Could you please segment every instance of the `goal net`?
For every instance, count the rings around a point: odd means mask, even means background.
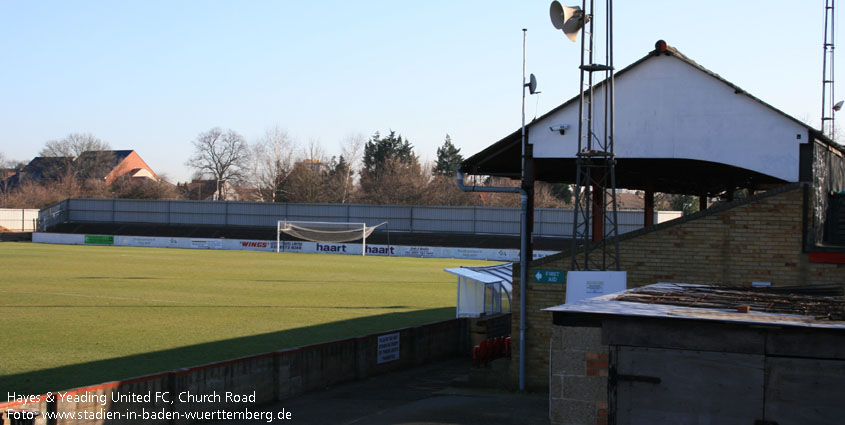
[[[368,226],[364,223],[330,222],[298,221],[293,221],[281,220],[277,222],[277,252],[281,251],[281,234],[283,233],[296,238],[314,242],[331,243],[339,243],[362,240],[362,255],[366,255],[366,240],[375,229],[387,223],[387,221],[374,226]]]

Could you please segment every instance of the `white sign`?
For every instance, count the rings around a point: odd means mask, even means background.
[[[609,294],[623,291],[627,289],[627,276],[625,271],[568,271],[566,277],[566,295],[565,304],[571,304],[586,299]]]
[[[378,336],[377,362],[379,364],[400,359],[400,334],[398,333],[389,334]]]

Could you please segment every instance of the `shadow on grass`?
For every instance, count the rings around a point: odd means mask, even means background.
[[[165,350],[9,375],[0,375],[0,403],[5,402],[7,393],[15,393],[19,395],[37,395],[84,386],[148,375],[170,370],[194,366],[272,351],[366,335],[379,332],[454,318],[455,310],[450,307],[399,313],[391,313],[352,319],[251,336],[234,338]],[[57,341],[56,344],[73,344],[66,341]],[[4,344],[13,343],[5,340]],[[35,358],[39,353],[32,353]]]

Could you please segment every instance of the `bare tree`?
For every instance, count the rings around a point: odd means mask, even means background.
[[[95,182],[104,177],[114,164],[114,157],[109,144],[90,133],[72,133],[63,138],[46,142],[39,155],[45,158],[40,165],[41,178],[46,182],[54,182],[58,184],[58,188],[67,196],[77,196],[84,190],[83,183],[87,180]]]
[[[288,136],[287,132],[277,127],[275,127],[266,131],[264,136],[253,146],[252,151],[251,181],[258,191],[263,202],[282,202],[281,190],[293,167],[296,146],[294,141]]]
[[[317,139],[311,139],[308,144],[299,155],[299,159],[294,165],[289,176],[283,185],[282,199],[287,202],[311,203],[328,202],[329,194],[325,187],[329,173],[329,166],[326,162],[326,155],[322,147]]]
[[[381,164],[381,172],[377,175],[373,173],[362,173],[361,182],[360,201],[372,204],[394,204],[417,205],[425,204],[426,189],[431,179],[429,172],[430,168],[421,166],[416,156],[412,156],[411,160],[405,161],[398,157],[389,157]]]
[[[246,178],[246,168],[249,163],[250,154],[248,145],[242,136],[231,129],[224,131],[217,126],[206,132],[200,133],[192,143],[195,149],[194,155],[185,163],[204,175],[217,181],[217,200],[225,200],[224,184],[229,183],[236,183]]]
[[[363,155],[363,147],[367,140],[366,136],[361,133],[348,135],[341,144],[341,156],[333,166],[335,189],[339,196],[338,202],[342,203],[346,203],[350,201],[354,193],[355,185],[355,177],[356,171],[360,168]]]
[[[61,139],[48,141],[40,152],[40,156],[49,157],[66,157],[75,158],[81,156],[84,152],[93,151],[106,151],[111,150],[110,145],[90,133],[72,133]]]
[[[111,185],[112,196],[116,198],[137,199],[172,200],[180,199],[179,191],[177,187],[169,182],[166,175],[158,174],[159,180],[147,179],[133,179],[126,175],[119,178]]]

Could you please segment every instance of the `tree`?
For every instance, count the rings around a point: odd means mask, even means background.
[[[225,194],[224,186],[226,182],[236,183],[246,178],[246,169],[250,157],[248,145],[241,135],[231,129],[224,131],[217,126],[206,132],[200,133],[192,143],[194,147],[194,155],[185,163],[205,176],[210,177],[217,181],[217,200],[224,200]]]
[[[62,139],[47,141],[39,156],[50,157],[63,157],[76,158],[89,151],[107,151],[111,150],[110,145],[90,133],[72,133]]]
[[[363,148],[366,138],[361,134],[352,134],[347,136],[341,146],[341,154],[339,162],[332,167],[334,172],[335,178],[331,180],[332,184],[340,185],[335,188],[337,202],[344,203],[348,203],[355,193],[355,172],[360,166]]]
[[[39,155],[46,158],[42,163],[40,172],[45,180],[56,182],[61,192],[70,197],[79,195],[84,188],[82,183],[86,180],[97,182],[105,177],[114,164],[114,157],[110,145],[90,133],[72,133],[64,138],[46,142]]]
[[[655,193],[655,210],[663,210],[667,209],[673,211],[682,211],[682,215],[688,215],[699,211],[699,206],[698,197],[693,195],[672,194],[660,193]]]
[[[430,176],[424,172],[410,142],[391,130],[387,137],[382,138],[378,132],[366,143],[364,150],[363,167],[361,171],[360,189],[360,198],[363,202],[383,204],[423,204],[426,187],[430,180]]]
[[[573,193],[572,188],[570,185],[562,183],[549,183],[548,185],[551,194],[557,199],[568,205],[572,205]]]
[[[456,147],[452,144],[451,137],[447,134],[443,145],[437,149],[437,157],[433,172],[438,175],[455,176],[455,167],[459,165],[463,161],[463,157],[460,153],[460,149]]]
[[[175,200],[180,199],[178,187],[168,182],[166,176],[160,174],[158,181],[146,178],[140,179],[133,179],[126,175],[119,178],[111,185],[112,197],[116,198],[133,199],[168,200]]]
[[[675,211],[682,211],[684,215],[688,215],[698,211],[699,207],[698,198],[693,195],[670,195],[669,201],[671,209]]]
[[[261,200],[267,202],[282,202],[283,196],[282,191],[284,182],[288,177],[293,167],[296,144],[288,135],[286,131],[276,127],[266,131],[264,136],[253,147],[252,152],[251,181],[259,193]]]
[[[408,140],[403,140],[402,135],[397,135],[395,131],[391,130],[388,136],[383,139],[377,131],[364,146],[364,153],[362,175],[366,174],[372,178],[378,178],[382,174],[386,163],[390,160],[395,159],[403,163],[409,164],[417,160],[413,152],[413,148]]]
[[[564,208],[568,205],[572,204],[572,192],[569,185],[561,183],[549,183],[541,181],[537,181],[534,188],[535,208]]]
[[[325,190],[328,197],[326,202],[337,203],[347,203],[354,192],[353,170],[351,166],[346,160],[343,154],[337,158],[333,157],[330,162],[328,168],[328,173],[324,182]]]
[[[479,192],[463,192],[457,185],[456,177],[440,174],[435,174],[427,185],[426,190],[425,204],[432,205],[463,206],[476,205],[481,203]]]
[[[381,174],[377,177],[367,174],[362,175],[361,182],[361,201],[374,204],[391,204],[422,205],[426,203],[426,189],[431,177],[425,173],[415,156],[411,162],[405,162],[398,158],[390,157],[382,166]]]

